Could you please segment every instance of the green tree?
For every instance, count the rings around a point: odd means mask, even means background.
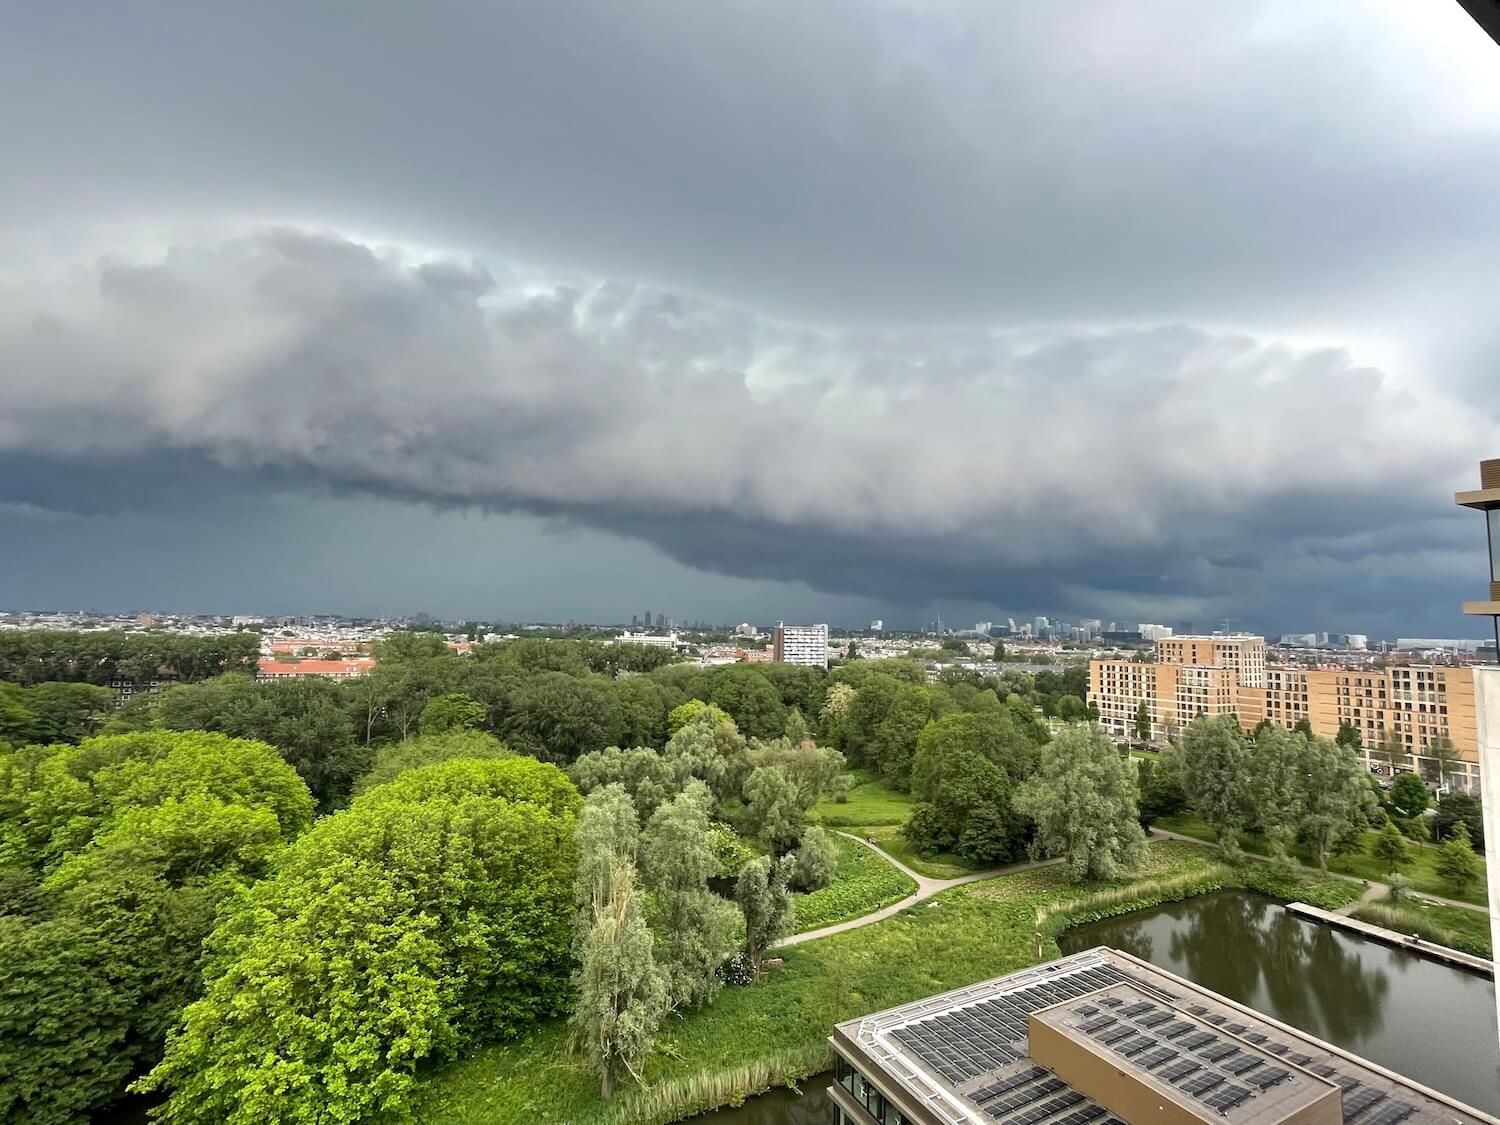
[[[643,820],[649,819],[664,802],[668,801],[681,791],[687,779],[694,776],[691,764],[681,756],[670,757],[649,747],[638,747],[627,750],[616,747],[609,748],[581,756],[569,769],[570,776],[585,795],[607,785],[616,784],[623,786],[633,802],[638,816]]]
[[[1309,717],[1303,716],[1296,721],[1293,727],[1293,731],[1307,738],[1314,738],[1314,733]]]
[[[1085,705],[1081,699],[1077,696],[1069,694],[1058,697],[1056,703],[1056,717],[1066,722],[1076,722],[1087,718],[1088,713]]]
[[[652,937],[640,905],[635,862],[640,839],[634,809],[622,786],[608,785],[589,795],[580,815],[578,829],[579,864],[574,893],[577,917],[574,943],[580,965],[573,978],[577,996],[571,1023],[601,1075],[601,1095],[608,1099],[621,1072],[637,1076],[668,1003],[666,980],[655,961]]]
[[[992,656],[993,661],[1000,664],[1006,660],[1006,649],[1003,642],[997,641],[994,646]]]
[[[1140,700],[1137,705],[1134,722],[1134,728],[1137,740],[1144,743],[1151,741],[1151,732],[1152,726],[1150,714],[1145,700]]]
[[[856,696],[856,689],[847,683],[840,682],[830,685],[817,715],[826,740],[835,747],[842,748],[845,726],[849,717],[851,707]]]
[[[655,813],[643,834],[641,849],[641,867],[652,901],[651,922],[659,934],[656,959],[662,969],[671,1006],[676,1009],[694,1008],[711,1003],[720,989],[717,968],[735,946],[738,914],[733,904],[712,893],[707,881],[720,873],[720,858],[711,830],[712,794],[701,781],[693,780],[682,793]]]
[[[745,952],[758,978],[766,950],[790,929],[793,923],[793,904],[789,887],[790,875],[796,860],[790,856],[776,862],[767,856],[760,856],[745,865],[736,883],[735,898],[743,916],[745,932]]]
[[[1065,730],[1042,750],[1040,769],[1017,788],[1014,802],[1016,810],[1036,821],[1039,841],[1048,855],[1064,857],[1071,880],[1114,879],[1120,870],[1138,866],[1144,855],[1145,840],[1138,818],[1135,784],[1130,766],[1099,727],[1078,725]]]
[[[1369,847],[1370,855],[1382,864],[1382,870],[1391,873],[1395,873],[1410,865],[1413,857],[1410,846],[1395,825],[1388,822],[1375,836]]]
[[[323,811],[338,806],[348,797],[354,780],[369,767],[371,754],[361,745],[339,684],[314,677],[260,683],[241,675],[226,675],[201,684],[170,689],[162,695],[158,708],[159,724],[171,730],[206,730],[262,741],[276,747],[303,779]]]
[[[747,737],[766,739],[779,737],[783,731],[786,710],[779,693],[755,665],[741,664],[719,667],[710,673],[708,701],[721,708],[731,716],[739,730]]]
[[[1451,836],[1454,826],[1460,822],[1465,824],[1474,848],[1481,853],[1485,851],[1485,839],[1483,829],[1483,817],[1481,801],[1475,794],[1462,791],[1452,791],[1439,798],[1434,825],[1435,834],[1439,840]]]
[[[746,742],[726,715],[717,709],[699,711],[697,717],[678,730],[669,740],[662,754],[681,777],[696,777],[706,782],[721,801],[740,796],[745,781],[752,767]]]
[[[1270,723],[1259,725],[1253,740],[1253,768],[1249,787],[1252,821],[1264,831],[1276,855],[1285,859],[1296,839],[1307,797],[1305,773],[1308,740],[1304,735]]]
[[[1138,797],[1138,810],[1143,827],[1148,827],[1160,819],[1178,814],[1186,807],[1186,798],[1177,775],[1170,767],[1170,763],[1144,759],[1136,761]]]
[[[34,747],[0,757],[0,789],[5,807],[5,874],[15,887],[27,886],[24,910],[0,921],[0,1119],[67,1123],[119,1096],[130,1073],[156,1061],[169,1027],[200,990],[200,955],[218,906],[265,873],[285,842],[308,827],[314,806],[306,788],[271,746],[211,733],[154,731],[147,734],[93,738],[75,746]]]
[[[1461,894],[1480,877],[1481,871],[1480,863],[1472,848],[1466,824],[1460,821],[1454,824],[1450,838],[1439,847],[1435,867],[1437,874]]]
[[[526,680],[513,700],[504,727],[507,744],[517,750],[545,760],[567,765],[582,755],[617,743],[619,723],[610,697],[593,680],[574,677],[562,672],[546,672]]]
[[[799,747],[812,737],[807,723],[800,709],[793,706],[788,712],[785,720],[783,737],[786,742],[794,747]]]
[[[672,709],[668,719],[668,727],[669,735],[675,735],[690,723],[702,719],[707,713],[707,720],[714,722],[726,722],[733,725],[734,720],[723,709],[695,698]]]
[[[779,853],[795,845],[801,834],[803,810],[796,787],[781,771],[769,766],[758,766],[751,772],[744,785],[743,795],[745,804],[743,820],[745,833]]]
[[[1390,792],[1390,803],[1394,811],[1403,818],[1413,818],[1421,815],[1429,806],[1431,798],[1427,786],[1416,774],[1405,773],[1397,776]]]
[[[1355,753],[1325,738],[1301,739],[1303,788],[1296,821],[1298,836],[1312,848],[1321,869],[1327,871],[1327,855],[1336,840],[1353,837],[1370,822],[1379,809],[1368,783],[1367,771]]]
[[[827,886],[833,881],[838,862],[838,849],[832,837],[825,829],[813,825],[805,831],[795,855],[793,882],[797,889],[804,892],[811,892]]]
[[[43,682],[21,692],[22,706],[33,715],[30,729],[24,738],[9,738],[14,742],[32,742],[40,744],[75,743],[96,733],[112,710],[115,702],[114,692],[105,687],[83,683]],[[4,729],[0,729],[0,737],[5,737]],[[1,692],[9,685],[0,685]],[[0,700],[0,711],[5,707]]]
[[[424,707],[420,715],[418,724],[421,734],[438,734],[454,731],[474,730],[484,726],[487,719],[487,711],[483,704],[469,695],[459,692],[451,692],[433,697]]]
[[[1357,752],[1362,749],[1362,738],[1359,730],[1346,720],[1341,720],[1334,741],[1339,745]]]
[[[350,1122],[406,1111],[419,1063],[450,1058],[473,1041],[511,1036],[560,1011],[566,1002],[577,792],[558,770],[528,758],[481,761],[462,759],[408,772],[354,800],[348,809],[323,818],[282,855],[275,872],[221,910],[204,967],[204,997],[189,1006],[160,1064],[139,1086],[171,1093],[157,1115],[167,1123],[301,1121]]]
[[[922,733],[913,767],[913,795],[917,801],[904,833],[920,849],[928,853],[952,850],[972,864],[990,865],[1012,861],[1024,853],[1028,823],[1012,806],[1014,787],[1033,773],[1039,760],[1039,750],[1006,710],[993,713],[948,715],[929,725]]]
[[[1245,829],[1254,816],[1253,791],[1253,766],[1249,748],[1234,716],[1200,717],[1185,728],[1181,746],[1178,762],[1184,793],[1214,831],[1222,846],[1232,851],[1237,847],[1236,834]]]
[[[482,731],[455,729],[444,733],[423,735],[383,746],[376,751],[371,769],[356,781],[353,792],[356,796],[376,786],[391,781],[406,771],[464,758],[497,759],[512,757],[511,752],[495,737]]]

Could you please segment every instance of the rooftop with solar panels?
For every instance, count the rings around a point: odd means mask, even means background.
[[[1208,1122],[1229,1125],[1416,1125],[1498,1123],[1496,1119],[1119,951],[1102,948],[838,1025],[832,1038],[838,1082],[831,1092],[845,1122],[862,1125],[1123,1125]]]

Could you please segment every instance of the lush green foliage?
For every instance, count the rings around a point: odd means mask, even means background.
[[[1480,798],[1474,794],[1455,790],[1439,798],[1434,824],[1435,835],[1440,840],[1448,838],[1457,822],[1463,822],[1468,830],[1473,847],[1479,852],[1484,852],[1485,848],[1483,817]]]
[[[1485,958],[1492,957],[1491,935],[1488,915],[1484,912],[1438,904],[1432,904],[1407,898],[1396,903],[1387,899],[1380,902],[1365,904],[1354,911],[1354,917],[1402,934],[1415,934],[1427,941]]]
[[[1449,839],[1439,846],[1435,869],[1438,875],[1449,884],[1455,892],[1461,893],[1478,880],[1482,873],[1482,867],[1471,846],[1466,825],[1459,821],[1454,827]]]
[[[556,1024],[517,1043],[487,1050],[438,1074],[419,1108],[425,1125],[492,1125],[523,1120],[539,1125],[662,1125],[820,1071],[831,1065],[825,1038],[834,1023],[1014,970],[1036,962],[1035,931],[1039,911],[1107,890],[1133,909],[1160,901],[1148,885],[1157,882],[1180,898],[1196,883],[1206,890],[1236,884],[1237,870],[1213,863],[1205,848],[1169,842],[1150,846],[1144,877],[1119,886],[1069,885],[1062,874],[1047,868],[970,885],[939,896],[937,908],[906,911],[887,921],[780,951],[786,963],[753,987],[728,989],[712,1007],[666,1025],[645,1073],[647,1089],[620,1093],[609,1107],[598,1098],[596,1081],[586,1065],[569,1057],[562,1028]],[[1043,959],[1057,956],[1057,948],[1049,940],[1041,950]]]
[[[650,1050],[657,1025],[669,1003],[665,978],[655,961],[652,936],[642,910],[634,863],[639,838],[634,808],[621,787],[610,784],[590,794],[579,816],[578,837],[580,856],[573,897],[577,906],[573,944],[579,960],[573,979],[576,994],[570,1023],[600,1077],[602,1098],[609,1098],[621,1074],[636,1075]]]
[[[1181,749],[1167,756],[1174,759],[1184,792],[1192,805],[1227,846],[1232,846],[1237,833],[1253,822],[1255,813],[1252,789],[1256,778],[1250,750],[1234,716],[1199,717],[1190,723],[1183,735]]]
[[[1047,855],[1063,857],[1070,876],[1075,881],[1113,879],[1121,869],[1132,869],[1142,860],[1145,843],[1137,808],[1133,768],[1096,724],[1070,726],[1042,749],[1040,768],[1016,790],[1015,808],[1036,823],[1039,842]]]
[[[45,682],[26,688],[0,681],[0,745],[75,743],[97,732],[116,701],[114,694],[107,688],[85,683]]]
[[[790,930],[794,923],[794,907],[789,884],[796,859],[788,855],[777,862],[768,856],[760,856],[746,864],[736,881],[735,897],[744,919],[745,929],[745,953],[758,972],[766,951],[772,943]]]
[[[804,892],[814,891],[827,886],[833,880],[839,856],[833,836],[820,827],[814,826],[805,831],[795,854],[795,864],[792,877],[792,885],[796,890]]]
[[[453,730],[440,734],[427,734],[382,746],[375,752],[373,766],[355,782],[354,791],[356,795],[392,780],[407,771],[461,758],[494,759],[510,757],[512,753],[494,736],[478,730]]]
[[[1431,802],[1431,796],[1427,786],[1417,774],[1403,773],[1396,778],[1389,795],[1390,804],[1394,812],[1401,817],[1410,818],[1418,816],[1428,808]]]
[[[234,669],[255,673],[261,638],[253,632],[200,637],[169,633],[81,632],[41,630],[0,630],[0,681],[28,685],[50,682],[69,682],[108,686],[118,680],[141,684],[157,679],[162,669],[168,670],[163,677],[186,683],[206,679]]]
[[[381,1112],[400,1113],[411,1093],[419,1062],[448,1057],[470,1042],[515,1035],[564,1006],[566,995],[576,792],[559,770],[526,758],[502,760],[463,759],[409,771],[357,798],[348,809],[325,818],[284,853],[275,874],[236,897],[222,914],[208,945],[204,997],[190,1006],[146,1086],[171,1091],[162,1116],[168,1122],[356,1121]]]
[[[659,808],[645,829],[641,849],[641,865],[651,896],[650,920],[658,935],[656,960],[662,971],[667,996],[674,1009],[695,1008],[714,1001],[721,984],[715,970],[735,946],[738,918],[734,905],[709,891],[708,880],[717,875],[722,864],[711,828],[712,794],[702,782],[694,780],[675,799]]]
[[[797,932],[806,932],[868,914],[907,897],[916,891],[916,883],[869,847],[843,837],[832,836],[837,858],[831,882],[819,890],[796,896],[794,906]]]
[[[1412,863],[1412,852],[1404,837],[1394,824],[1387,823],[1380,831],[1376,832],[1368,850],[1371,857],[1380,862],[1388,872],[1397,873]]]
[[[918,800],[905,834],[919,849],[929,852],[952,851],[973,865],[991,865],[1014,861],[1024,853],[1030,825],[1013,806],[1014,787],[1036,770],[1038,746],[1005,710],[991,712],[951,714],[933,723],[922,732],[913,769],[913,796]]]
[[[419,717],[419,728],[422,734],[439,734],[451,731],[473,730],[482,726],[487,719],[487,710],[483,703],[462,692],[449,692],[435,697],[427,702]]]
[[[311,822],[312,800],[301,781],[270,746],[206,733],[152,732],[0,754],[4,834],[0,872],[9,910],[0,920],[0,1117],[41,1123],[68,1122],[118,1096],[132,1071],[156,1061],[168,1029],[199,992],[199,956],[218,904],[267,872],[279,849]]]

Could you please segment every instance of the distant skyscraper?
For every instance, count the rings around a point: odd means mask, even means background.
[[[1046,616],[1038,615],[1033,620],[1033,635],[1039,638],[1044,635],[1049,626],[1049,620]]]
[[[883,619],[873,619],[870,623],[869,630],[872,632],[878,632],[883,631]]]
[[[639,615],[633,613],[631,621],[631,626],[632,630],[637,630],[639,627]]]
[[[648,630],[652,628],[653,622],[652,612],[648,609],[644,614],[643,627]]]

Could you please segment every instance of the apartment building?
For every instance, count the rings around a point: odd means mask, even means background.
[[[772,659],[777,662],[827,668],[828,658],[828,624],[797,626],[778,625],[773,629]]]
[[[1250,637],[1176,637],[1158,642],[1156,665],[1099,659],[1090,663],[1090,700],[1099,708],[1101,725],[1116,738],[1134,737],[1138,704],[1146,702],[1153,739],[1167,738],[1200,715],[1234,714],[1247,733],[1264,721],[1290,729],[1305,720],[1317,735],[1333,738],[1345,722],[1359,732],[1367,764],[1384,766],[1385,758],[1376,751],[1385,744],[1388,732],[1394,732],[1407,751],[1396,770],[1437,775],[1430,747],[1442,735],[1452,742],[1459,760],[1450,767],[1450,785],[1476,791],[1479,784],[1473,669],[1418,665],[1373,669],[1315,669],[1266,666],[1264,640]]]

